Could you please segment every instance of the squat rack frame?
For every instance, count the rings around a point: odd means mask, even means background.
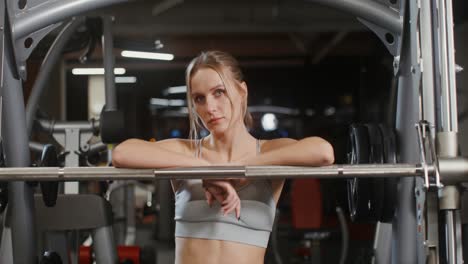
[[[438,223],[436,218],[438,207],[446,212],[448,263],[462,263],[458,190],[453,185],[467,180],[467,161],[457,157],[457,119],[452,7],[450,0],[307,0],[313,3],[325,5],[344,11],[355,16],[380,38],[394,57],[394,72],[398,79],[396,127],[399,138],[398,146],[401,165],[341,165],[322,168],[287,167],[270,167],[200,168],[157,170],[127,170],[111,168],[27,168],[30,163],[25,108],[23,104],[22,82],[27,76],[25,62],[38,42],[62,22],[87,11],[125,1],[121,0],[38,0],[34,1],[20,0],[0,0],[0,62],[0,93],[2,100],[2,136],[4,143],[6,160],[8,168],[0,169],[1,180],[9,180],[9,209],[13,220],[11,241],[2,241],[0,247],[0,260],[5,253],[6,244],[10,243],[15,263],[34,263],[36,243],[33,212],[32,189],[22,180],[56,180],[61,181],[103,178],[136,179],[154,179],[192,177],[256,177],[384,177],[401,177],[396,217],[393,223],[393,236],[389,239],[394,241],[391,263],[438,263],[439,259]],[[434,124],[433,140],[437,143],[437,155],[441,182],[449,185],[432,192],[425,187],[423,177],[424,170],[418,150],[418,140],[413,126],[422,119]],[[434,172],[434,166],[428,166],[429,171]]]

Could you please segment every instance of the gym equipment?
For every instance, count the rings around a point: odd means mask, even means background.
[[[370,193],[371,187],[371,179],[362,179],[354,178],[349,180],[347,184],[348,190],[348,202],[351,219],[354,221],[362,221],[371,217],[371,208],[370,201],[371,197]],[[357,125],[351,125],[350,129],[350,133],[348,157],[348,164],[365,164],[369,163],[370,151],[370,143],[367,129],[363,126]]]
[[[139,247],[135,246],[117,246],[118,264],[141,264],[139,263],[146,264],[151,264],[155,262],[146,262],[141,259],[141,251]],[[92,264],[94,261],[93,255],[93,251],[91,247],[81,246],[79,256],[79,264]]]
[[[96,195],[84,194],[74,195],[69,194],[65,195],[58,195],[55,207],[45,207],[40,196],[35,196],[35,204],[36,210],[35,215],[36,221],[36,225],[40,233],[43,232],[50,232],[78,230],[92,230],[93,244],[95,256],[97,263],[115,263],[117,259],[112,233],[112,227],[113,219],[112,210],[109,203],[104,199]],[[88,214],[82,212],[93,212]]]
[[[23,168],[29,165],[28,141],[21,81],[26,79],[25,61],[36,44],[61,21],[79,13],[117,2],[121,0],[70,0],[60,1],[42,0],[34,1],[35,5],[27,5],[27,1],[1,0],[0,8],[0,26],[2,30],[0,35],[1,65],[0,78],[3,82],[0,91],[3,100],[2,131],[8,168],[1,169],[2,180],[9,181],[9,196],[12,206],[6,210],[11,217],[11,230],[4,229],[3,234],[12,234],[9,240],[2,235],[1,263],[35,263],[34,206],[30,187],[20,180],[61,181],[100,178],[115,178],[126,179],[130,175],[148,179],[206,177],[216,178],[231,177],[271,178],[278,177],[392,178],[403,177],[400,181],[396,206],[393,255],[393,263],[416,263],[437,262],[440,256],[439,251],[447,251],[448,263],[462,263],[459,210],[459,193],[455,185],[467,180],[468,162],[464,159],[457,157],[457,120],[452,11],[451,0],[437,0],[427,1],[405,0],[378,1],[368,0],[351,1],[331,0],[308,0],[344,10],[355,16],[378,35],[394,57],[394,72],[398,79],[398,98],[395,127],[398,132],[398,157],[402,164],[352,165],[332,166],[328,168],[279,167],[209,168],[154,170],[145,171],[108,169],[44,168]],[[437,217],[439,201],[444,214],[445,234],[438,234],[439,224]],[[429,125],[416,137],[413,126],[421,120],[427,120],[436,127]],[[435,141],[439,142],[439,148],[429,147],[430,152],[424,149]],[[448,238],[445,246],[440,246],[439,236]],[[442,199],[430,197],[439,192]]]
[[[40,182],[40,187],[44,204],[49,207],[53,207],[56,203],[58,192],[59,186],[59,182]],[[42,153],[40,162],[38,166],[41,167],[51,167],[58,166],[57,153],[55,146],[49,144],[45,145]]]
[[[383,200],[383,210],[379,221],[386,223],[390,223],[393,219],[395,211],[397,199],[397,191],[398,179],[392,178],[384,178],[384,190],[385,196]],[[383,163],[388,164],[397,164],[396,147],[396,142],[395,133],[386,126],[382,124],[378,126],[383,137]]]
[[[8,203],[8,185],[6,182],[2,182],[1,184],[0,182],[0,214],[3,213]],[[3,145],[1,140],[0,142],[0,168],[6,167],[5,166],[5,162],[3,152]]]
[[[40,264],[61,264],[63,263],[61,258],[60,255],[55,252],[51,252],[47,251],[48,252],[45,252],[41,260],[40,259]]]
[[[356,222],[391,222],[394,214],[397,191],[397,179],[393,178],[385,178],[381,179],[375,178],[371,179],[359,178],[348,179],[348,202],[351,219]],[[395,148],[395,140],[394,133],[385,128],[383,124],[353,124],[350,128],[350,139],[348,155],[348,162],[351,164],[358,164],[362,163],[367,164],[382,164],[387,162],[396,163]]]

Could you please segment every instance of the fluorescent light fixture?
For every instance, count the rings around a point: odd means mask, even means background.
[[[72,74],[75,75],[103,75],[104,73],[104,68],[73,68],[72,70]],[[122,75],[126,73],[126,72],[125,68],[114,68],[114,74],[117,75]]]
[[[187,91],[187,87],[185,86],[176,86],[174,87],[169,87],[167,90],[167,94],[175,94],[186,93]]]
[[[186,93],[187,89],[187,87],[185,86],[173,86],[175,87],[170,87],[165,89],[162,91],[163,95],[168,96],[166,95],[175,94],[179,94]]]
[[[136,83],[137,79],[136,77],[132,76],[117,76],[119,77],[115,77],[115,83]]]
[[[258,105],[256,106],[249,106],[248,108],[249,112],[254,113],[272,113],[277,114],[294,115],[298,115],[300,111],[298,109],[285,107],[268,105]]]
[[[179,99],[173,99],[155,98],[151,98],[150,103],[151,105],[160,106],[174,106],[172,107],[180,106],[184,106],[185,104],[185,100]]]
[[[131,58],[151,59],[156,60],[163,60],[170,61],[174,59],[174,55],[173,54],[165,53],[145,52],[125,50],[121,52],[121,56]]]

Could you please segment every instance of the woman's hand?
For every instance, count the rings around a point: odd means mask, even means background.
[[[216,166],[246,166],[248,161],[248,160],[252,157],[248,155],[244,155],[239,159],[232,161],[228,163],[222,164],[216,164]],[[246,178],[227,178],[223,180],[225,181],[229,181],[236,190],[244,186],[248,183],[249,180]]]
[[[234,210],[237,218],[240,219],[241,202],[236,190],[231,183],[227,180],[203,180],[203,186],[205,189],[205,196],[210,207],[214,201],[218,201],[221,205],[222,211],[225,216]]]

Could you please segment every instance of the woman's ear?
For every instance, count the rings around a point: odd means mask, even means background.
[[[240,83],[240,87],[241,95],[243,98],[246,98],[248,94],[248,89],[247,85],[245,81],[244,81]]]

